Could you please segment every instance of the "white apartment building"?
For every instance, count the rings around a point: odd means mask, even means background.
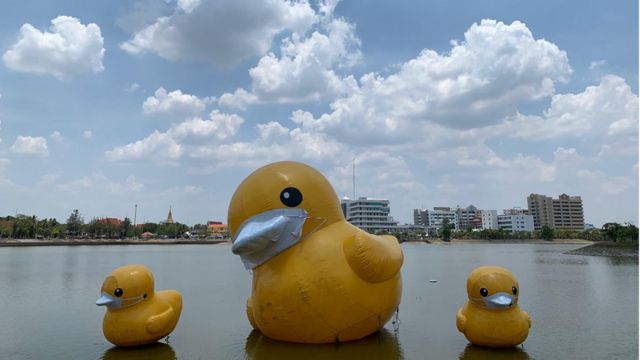
[[[495,229],[495,230],[499,229],[498,222],[498,217],[497,210],[482,210],[480,211],[482,223],[482,227],[481,227],[483,230],[488,229]]]
[[[521,213],[514,213],[506,211],[505,210],[505,214],[497,216],[498,228],[513,232],[518,232],[525,231],[530,232],[534,231],[534,223],[533,216]]]
[[[356,201],[348,198],[341,199],[341,206],[346,220],[352,224],[368,232],[374,233],[378,231],[394,231],[398,224],[390,215],[390,204],[389,200],[363,197],[359,197]]]

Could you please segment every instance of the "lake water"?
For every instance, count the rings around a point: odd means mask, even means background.
[[[638,359],[638,259],[624,260],[563,254],[579,245],[514,245],[480,244],[439,245],[403,244],[405,263],[403,267],[404,293],[396,324],[388,323],[383,331],[359,342],[314,346],[289,344],[272,341],[251,330],[245,315],[245,302],[250,290],[250,275],[227,245],[96,246],[0,248],[0,359],[306,359]],[[101,326],[104,308],[95,306],[104,277],[115,268],[128,263],[142,263],[153,269],[157,289],[176,289],[183,294],[184,307],[178,326],[168,340],[154,346],[131,350],[114,348],[102,337]],[[520,306],[532,316],[533,325],[523,348],[504,351],[490,351],[470,346],[455,326],[455,312],[466,300],[466,277],[474,267],[492,263],[509,268],[518,278],[520,285]]]

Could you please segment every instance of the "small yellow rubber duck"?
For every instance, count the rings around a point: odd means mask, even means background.
[[[96,301],[96,305],[107,307],[103,322],[103,332],[108,341],[118,346],[135,346],[149,344],[168,336],[175,328],[180,316],[182,308],[182,297],[180,293],[174,290],[167,290],[154,292],[154,279],[150,270],[142,265],[126,265],[116,269],[105,279],[101,289],[102,296]]]
[[[267,165],[250,174],[237,188],[229,204],[228,224],[234,243],[231,251],[240,256],[246,268],[253,270],[252,293],[247,303],[247,315],[253,327],[272,339],[304,343],[325,343],[349,341],[362,338],[382,328],[394,313],[400,303],[402,286],[400,270],[403,262],[402,251],[396,237],[371,235],[345,221],[337,195],[325,177],[310,166],[296,162],[284,161]]]
[[[515,346],[524,342],[527,337],[532,321],[528,313],[519,308],[518,303],[519,286],[516,278],[509,270],[496,266],[483,266],[475,269],[469,275],[467,282],[467,291],[469,299],[462,308],[458,310],[456,320],[457,327],[472,344],[487,347],[499,348]]]

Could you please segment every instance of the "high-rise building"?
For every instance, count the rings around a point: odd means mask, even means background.
[[[533,216],[535,229],[541,229],[544,225],[554,228],[559,229],[584,230],[584,216],[582,200],[580,196],[570,196],[566,194],[560,194],[557,200],[544,195],[536,194],[530,194],[527,199],[528,207],[528,213]]]
[[[475,225],[474,220],[479,211],[474,205],[470,205],[465,208],[456,207],[456,211],[458,219],[458,228],[463,230],[476,228],[476,223]]]
[[[449,222],[450,226],[454,229],[459,229],[458,214],[456,210],[453,210],[449,207],[434,207],[433,210],[421,209],[414,209],[414,224],[421,226],[429,230],[437,230],[442,228],[442,223],[446,218]]]
[[[352,224],[368,232],[387,231],[391,231],[395,229],[398,223],[390,215],[390,200],[362,197],[357,198],[359,199],[353,200],[346,198],[341,199],[341,206],[346,220]]]
[[[554,228],[561,229],[580,230],[584,230],[585,225],[583,207],[582,201],[580,196],[570,196],[566,194],[561,194],[558,199],[553,199],[553,208]]]
[[[480,213],[481,215],[482,227],[481,227],[483,230],[488,229],[498,229],[498,218],[497,211],[495,210],[481,210]]]
[[[536,230],[540,229],[545,225],[553,228],[553,199],[547,196],[538,194],[530,194],[527,199],[528,206],[528,210],[529,214],[533,216],[534,222],[534,227]]]

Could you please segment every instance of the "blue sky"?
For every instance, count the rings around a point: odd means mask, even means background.
[[[609,221],[638,223],[638,3],[625,1],[510,2],[412,1],[382,2],[361,1],[325,2],[267,1],[145,0],[136,2],[8,1],[0,12],[0,215],[23,213],[64,220],[77,207],[85,217],[133,217],[134,204],[138,204],[138,221],[163,221],[171,204],[175,220],[189,224],[225,219],[229,199],[238,183],[255,168],[276,160],[298,160],[316,167],[328,177],[340,196],[352,196],[351,165],[355,158],[357,174],[357,195],[390,198],[393,217],[402,222],[412,222],[412,209],[473,204],[480,209],[524,208],[529,193],[581,195],[583,199],[586,221],[599,226]]]

